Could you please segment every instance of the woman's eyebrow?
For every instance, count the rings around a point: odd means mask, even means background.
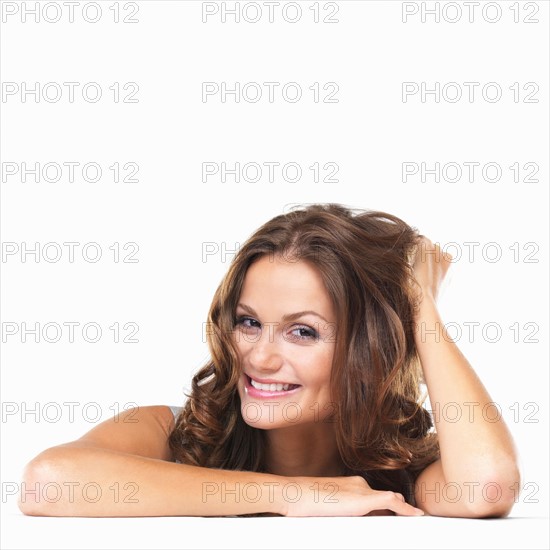
[[[316,312],[312,310],[305,310],[302,311],[284,315],[283,318],[283,322],[289,322],[297,319],[303,316],[308,315],[313,315],[318,317],[327,323],[329,323],[323,316]],[[258,315],[253,308],[244,304],[240,303],[236,306],[241,308],[252,315],[258,318]]]

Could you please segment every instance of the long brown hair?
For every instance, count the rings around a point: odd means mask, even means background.
[[[430,414],[423,406],[425,395],[421,396],[422,371],[414,341],[414,314],[417,306],[413,272],[411,262],[419,236],[417,230],[395,216],[383,212],[351,209],[338,204],[314,204],[277,216],[260,227],[237,252],[225,277],[217,289],[208,314],[207,335],[211,358],[192,379],[192,390],[168,440],[175,459],[187,464],[223,469],[265,472],[265,431],[250,426],[242,418],[237,385],[241,372],[237,353],[232,337],[235,326],[235,312],[247,270],[253,262],[265,255],[280,255],[289,261],[307,260],[317,267],[335,307],[337,319],[336,341],[331,376],[331,394],[335,407],[334,424],[340,455],[349,475],[362,475],[374,489],[400,491],[409,503],[414,503],[413,483],[419,472],[439,457],[439,447]]]

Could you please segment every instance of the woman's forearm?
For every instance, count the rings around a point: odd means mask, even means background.
[[[106,517],[158,516],[226,516],[250,514],[261,514],[291,516],[358,516],[391,513],[402,515],[417,515],[423,513],[394,492],[373,490],[362,476],[323,477],[289,477],[262,473],[224,470],[184,465],[157,459],[142,457],[74,442],[68,445],[50,448],[32,461],[27,469],[20,497],[20,510],[28,515]]]
[[[415,340],[426,383],[435,425],[440,444],[442,468],[446,479],[453,482],[474,482],[479,479],[498,478],[505,482],[518,480],[516,451],[512,437],[498,409],[473,369],[446,331],[438,312],[433,298],[425,297],[421,302],[415,327]]]
[[[280,513],[281,498],[280,493],[285,478],[269,474],[214,469],[191,466],[128,454],[86,445],[70,445],[50,448],[32,461],[26,469],[19,498],[19,506],[22,512],[28,515],[108,517],[151,516],[216,516],[258,513]]]
[[[446,479],[450,482],[500,481],[504,484],[513,483],[519,479],[515,446],[511,435],[498,409],[471,366],[447,333],[438,312],[433,298],[425,296],[420,305],[415,328],[415,340],[427,387],[437,433],[440,444],[442,468]]]

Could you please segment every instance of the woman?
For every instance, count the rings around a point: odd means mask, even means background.
[[[504,421],[480,414],[493,402],[472,368],[446,333],[435,302],[452,258],[400,219],[384,212],[354,211],[337,204],[311,206],[280,215],[263,225],[239,250],[214,297],[207,324],[211,360],[193,377],[192,390],[182,410],[163,406],[135,408],[101,424],[76,441],[45,450],[28,464],[23,478],[26,485],[54,483],[67,489],[56,502],[19,501],[20,510],[29,515],[109,516],[236,515],[260,514],[294,516],[356,516],[377,514],[503,517],[511,511],[519,476],[515,446]],[[421,404],[420,383],[425,382],[432,407],[461,406],[460,416],[431,415]],[[93,499],[84,488],[93,484]]]

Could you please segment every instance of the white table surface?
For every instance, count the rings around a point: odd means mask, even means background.
[[[549,547],[549,517],[511,517],[500,519],[464,519],[460,518],[375,516],[358,518],[287,518],[283,517],[237,518],[170,517],[152,518],[61,518],[24,516],[15,510],[3,514],[1,526],[1,549],[154,549],[203,548],[406,548],[414,549],[449,548],[540,549]]]

